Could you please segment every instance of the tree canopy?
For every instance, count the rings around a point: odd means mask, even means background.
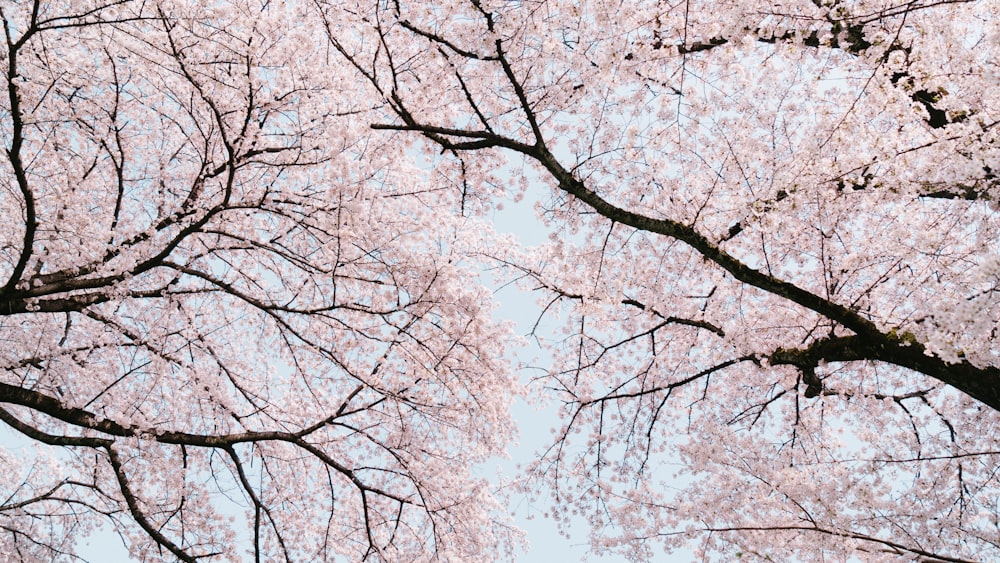
[[[513,558],[522,543],[499,489],[475,470],[517,437],[509,406],[518,395],[544,398],[563,423],[511,486],[554,503],[555,519],[587,518],[594,553],[617,552],[638,561],[685,547],[709,559],[982,561],[1000,557],[1000,351],[996,335],[1000,315],[1000,138],[1000,1],[797,0],[789,2],[428,1],[0,1],[6,94],[0,96],[4,224],[0,225],[0,332],[3,336],[0,422],[38,445],[30,451],[0,450],[0,549],[26,560],[73,559],[77,539],[106,524],[115,527],[136,555],[152,560],[473,560]],[[483,271],[535,294],[541,306],[535,339],[553,359],[541,374],[511,359],[516,336],[483,278]],[[493,211],[528,196],[550,241],[530,248],[492,230]]]

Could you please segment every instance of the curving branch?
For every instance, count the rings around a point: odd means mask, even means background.
[[[111,444],[104,448],[108,455],[108,459],[117,479],[121,492],[130,512],[135,520],[146,533],[158,544],[174,554],[178,559],[187,563],[196,563],[199,558],[209,558],[218,554],[212,553],[201,555],[192,555],[166,537],[158,528],[151,523],[140,506],[138,500],[129,483],[116,449]]]
[[[314,445],[304,439],[311,433],[317,431],[345,413],[343,404],[338,412],[319,423],[307,426],[300,432],[274,431],[247,432],[211,435],[166,430],[128,425],[124,425],[81,408],[65,406],[57,399],[43,393],[0,382],[0,403],[15,404],[29,408],[76,427],[97,431],[110,436],[147,438],[165,444],[225,449],[241,443],[274,441],[290,443],[309,452],[343,475],[361,491],[373,493],[406,504],[411,503],[406,498],[364,483],[353,470],[339,463]],[[19,423],[8,413],[0,408],[0,420],[14,421],[13,427],[31,432],[29,436],[44,441],[57,441],[63,438],[47,436],[23,423]],[[111,441],[90,441],[86,442],[68,443],[62,445],[84,445],[92,447],[108,447]]]
[[[37,25],[40,6],[40,0],[33,1],[30,24],[16,40],[9,23],[5,17],[3,23],[7,49],[7,95],[11,122],[10,145],[6,150],[7,156],[22,198],[24,227],[21,251],[8,279],[0,290],[0,295],[9,294],[17,287],[32,255],[35,236],[38,224],[34,193],[29,183],[21,152],[24,141],[24,117],[21,105],[20,80],[18,65],[19,50],[40,30]]]
[[[1000,378],[1000,369],[992,366],[978,367],[964,360],[956,363],[950,363],[929,354],[924,346],[910,333],[897,334],[893,330],[874,338],[864,335],[831,337],[814,341],[808,347],[797,349],[778,349],[769,356],[769,361],[775,365],[793,365],[807,375],[822,363],[865,361],[877,361],[899,366],[930,376],[967,394],[971,397],[1000,412],[1000,387],[996,383]],[[822,391],[821,383],[813,378],[811,393],[817,394]]]
[[[340,463],[319,447],[306,440],[308,436],[334,423],[338,418],[352,414],[347,405],[360,389],[355,389],[344,401],[335,413],[296,432],[280,431],[267,431],[209,435],[125,425],[80,408],[64,406],[58,399],[33,390],[0,383],[0,403],[23,406],[75,427],[99,432],[111,438],[84,436],[62,436],[46,433],[20,420],[5,409],[0,408],[0,420],[32,439],[49,445],[93,448],[105,451],[116,476],[124,499],[135,521],[159,544],[185,562],[211,557],[216,554],[192,555],[165,536],[149,520],[140,506],[117,453],[115,438],[134,438],[147,439],[163,444],[217,449],[226,453],[234,464],[240,483],[251,499],[255,512],[255,533],[259,540],[262,513],[268,518],[286,555],[289,553],[271,510],[254,491],[233,446],[240,444],[252,444],[268,442],[282,442],[291,444],[313,457],[346,479],[358,492],[367,529],[369,553],[382,552],[373,533],[371,495],[394,501],[400,508],[409,505],[421,506],[422,502],[365,482],[357,471]]]
[[[372,124],[373,129],[418,132],[448,151],[469,151],[487,148],[502,148],[518,153],[540,164],[560,190],[573,197],[601,216],[613,222],[680,241],[729,274],[733,279],[808,309],[853,332],[855,336],[817,341],[813,346],[797,355],[789,351],[777,351],[777,362],[797,365],[808,376],[817,361],[874,361],[890,363],[925,374],[951,386],[1000,412],[1000,387],[995,384],[1000,376],[1000,369],[991,366],[982,368],[965,361],[950,363],[929,354],[924,346],[912,338],[903,338],[890,331],[884,331],[858,311],[750,266],[714,243],[692,226],[675,220],[650,217],[621,207],[606,199],[561,163],[549,149],[535,117],[535,110],[498,40],[496,49],[497,57],[531,132],[531,141],[517,140],[486,129],[462,129],[422,123],[403,105],[403,101],[393,92],[393,105],[402,124]],[[818,381],[810,378],[809,395],[821,393]]]
[[[745,26],[731,36],[717,36],[693,42],[667,45],[659,37],[647,46],[655,50],[673,51],[677,56],[688,56],[707,52],[747,36],[755,38],[758,42],[770,44],[792,44],[815,48],[833,49],[856,56],[875,56],[882,62],[886,61],[891,53],[900,51],[909,56],[910,48],[895,41],[889,44],[874,44],[866,38],[866,26],[877,22],[886,23],[897,18],[902,26],[907,16],[917,11],[935,8],[943,4],[970,3],[974,0],[947,0],[943,1],[911,1],[877,12],[853,15],[843,2],[816,4],[831,8],[824,19],[808,18],[809,25],[803,28],[784,26],[778,30],[768,27]],[[934,129],[941,129],[950,124],[964,121],[970,116],[969,112],[948,112],[937,107],[946,92],[920,87],[909,72],[903,71],[892,74],[891,83],[906,92],[912,101],[927,111],[926,124]],[[635,56],[629,52],[624,58],[631,60]]]

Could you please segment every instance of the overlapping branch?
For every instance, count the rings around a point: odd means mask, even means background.
[[[408,107],[400,94],[393,90],[389,101],[401,123],[374,123],[374,129],[418,132],[448,151],[471,151],[489,148],[507,149],[539,163],[560,190],[573,197],[601,216],[615,223],[680,241],[738,281],[817,313],[828,320],[853,332],[852,336],[819,340],[802,350],[777,350],[773,356],[774,363],[793,365],[809,373],[820,362],[844,362],[867,361],[890,363],[928,375],[961,391],[1000,412],[1000,370],[992,366],[980,367],[963,360],[952,363],[928,353],[923,344],[912,338],[902,338],[890,330],[885,330],[853,308],[813,293],[790,282],[751,267],[713,242],[694,227],[675,220],[651,217],[619,206],[605,198],[567,168],[548,147],[537,117],[534,103],[530,100],[508,58],[501,40],[496,39],[495,58],[517,103],[517,108],[530,128],[531,139],[520,140],[497,133],[495,129],[465,129],[441,126],[424,122]],[[850,48],[858,52],[867,47],[856,38]],[[810,395],[822,391],[813,380]]]

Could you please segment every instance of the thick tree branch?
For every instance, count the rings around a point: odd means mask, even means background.
[[[209,435],[123,425],[113,420],[99,416],[85,409],[64,406],[58,399],[39,392],[0,382],[0,402],[24,406],[71,425],[96,431],[116,437],[142,437],[152,439],[158,443],[224,449],[240,443],[275,441],[291,443],[309,452],[340,473],[355,485],[361,492],[370,492],[403,503],[410,502],[404,498],[379,488],[368,485],[361,480],[355,471],[339,463],[313,444],[307,443],[304,432],[267,431]],[[317,431],[321,425],[312,425],[305,427],[311,431]],[[104,442],[80,444],[91,446],[104,446]],[[333,420],[327,417],[327,423]],[[4,420],[1,412],[0,420]]]
[[[22,113],[19,85],[21,79],[18,73],[18,57],[20,48],[38,31],[36,24],[39,4],[37,0],[33,6],[31,23],[18,40],[14,40],[9,24],[5,18],[3,22],[7,46],[7,90],[11,123],[10,146],[6,151],[24,206],[24,228],[21,252],[6,283],[0,290],[0,294],[10,294],[20,281],[32,254],[35,235],[38,225],[34,194],[29,184],[21,153],[24,137],[24,117]]]
[[[779,348],[768,357],[773,365],[791,365],[809,374],[822,363],[865,361],[877,361],[895,365],[928,375],[963,392],[996,410],[1000,411],[1000,370],[992,366],[980,368],[966,361],[950,363],[929,354],[924,346],[908,333],[901,335],[891,332],[875,338],[862,335],[855,335],[827,338],[815,341],[805,348],[797,349]],[[815,396],[821,389],[814,389],[809,394]],[[813,385],[820,384],[816,380]]]
[[[792,43],[814,48],[836,49],[857,56],[865,56],[874,45],[866,39],[866,26],[871,23],[896,18],[904,18],[909,13],[947,3],[966,3],[973,0],[957,0],[942,2],[908,2],[896,9],[890,9],[864,16],[852,16],[845,14],[838,17],[827,17],[824,29],[794,29],[778,32],[756,27],[744,27],[740,35],[755,37],[758,42],[771,44],[782,43]],[[893,74],[891,81],[893,85],[904,89],[912,100],[927,112],[926,122],[931,128],[940,129],[951,123],[964,121],[968,116],[968,112],[949,113],[937,107],[943,96],[941,92],[918,87],[909,72],[904,71]],[[733,42],[735,37],[716,36],[711,38],[686,44],[666,45],[659,40],[651,45],[653,49],[671,49],[681,56],[705,52]],[[892,51],[910,51],[907,47],[895,43],[888,45],[880,45],[883,51],[877,55],[883,62]],[[624,57],[629,60],[635,57],[630,53]]]
[[[421,124],[406,110],[399,113],[405,125],[396,126],[380,124],[372,128],[417,131],[449,150],[472,150],[488,147],[506,148],[537,161],[553,178],[561,190],[575,197],[606,219],[644,231],[670,237],[685,243],[707,260],[724,269],[737,280],[797,304],[853,331],[857,338],[849,341],[819,341],[814,352],[827,356],[826,361],[853,361],[862,360],[881,361],[909,368],[937,379],[1000,411],[1000,387],[994,383],[1000,379],[1000,370],[993,368],[979,368],[965,361],[953,365],[928,355],[925,348],[915,341],[905,341],[879,329],[877,325],[854,310],[749,266],[727,252],[690,226],[674,220],[654,218],[627,210],[608,201],[568,171],[546,147],[539,128],[533,125],[534,142],[530,144],[514,140],[489,131],[467,131]],[[503,50],[498,46],[497,53],[526,116],[533,116],[534,112],[510,66],[506,64]],[[818,394],[822,389],[810,377],[809,395]],[[474,143],[454,142],[455,138],[478,138]],[[808,376],[815,364],[801,361],[806,366],[804,374]],[[779,354],[779,361],[789,358]],[[534,124],[536,120],[532,117],[527,122]]]
[[[22,422],[5,409],[0,408],[0,421],[4,422],[19,432],[32,439],[42,443],[54,446],[73,446],[97,448],[102,448],[112,444],[111,440],[102,438],[62,436],[49,434],[38,430],[31,426]]]

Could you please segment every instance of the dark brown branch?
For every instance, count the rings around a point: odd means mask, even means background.
[[[808,361],[797,357],[800,369],[814,370],[813,353],[828,361],[883,361],[926,374],[952,386],[996,410],[1000,411],[1000,370],[992,367],[979,368],[965,361],[953,364],[928,355],[924,347],[913,340],[905,340],[880,330],[877,325],[851,308],[822,297],[791,283],[750,267],[712,242],[693,227],[674,220],[653,218],[621,208],[605,199],[566,169],[546,147],[534,117],[534,112],[509,64],[502,48],[498,45],[498,56],[529,124],[533,124],[531,144],[486,131],[471,131],[421,124],[395,99],[399,116],[405,125],[372,125],[376,129],[408,130],[420,132],[433,141],[450,150],[471,150],[488,147],[506,148],[536,161],[551,175],[561,190],[575,197],[606,219],[644,231],[669,237],[685,243],[707,260],[722,268],[739,281],[802,306],[854,332],[856,336],[818,341],[807,352]],[[794,365],[790,357],[778,353],[778,361]],[[476,140],[470,143],[454,142],[455,137]],[[812,380],[810,393],[822,391]]]
[[[110,463],[118,480],[119,486],[130,512],[135,520],[151,538],[161,546],[167,549],[182,561],[196,563],[198,558],[189,554],[165,536],[149,521],[139,505],[137,499],[131,489],[117,453],[113,447],[110,445],[105,448],[108,454]]]
[[[482,55],[459,47],[452,42],[436,34],[424,30],[417,27],[407,20],[399,20],[401,26],[415,34],[427,39],[432,43],[446,47],[449,50],[463,57],[472,59],[485,61],[496,60],[496,56]]]
[[[13,315],[27,313],[45,313],[78,312],[92,305],[109,301],[109,297],[101,293],[86,293],[63,298],[30,300],[26,298],[14,297],[0,300],[0,316]]]
[[[943,188],[930,188],[933,190],[921,194],[920,197],[940,199],[962,200],[969,201],[994,201],[994,196],[989,192],[990,188],[994,188],[1000,183],[990,171],[985,179],[989,183],[986,187],[972,186],[959,184]]]
[[[262,511],[271,523],[278,543],[284,554],[286,562],[292,560],[282,534],[278,531],[276,522],[268,506],[262,502],[254,491],[249,478],[246,474],[241,460],[233,447],[229,446],[224,449],[232,460],[242,487],[246,492],[254,506],[254,547],[255,561],[259,563],[261,550],[260,543],[261,515]]]
[[[32,254],[35,234],[38,226],[34,195],[29,184],[20,152],[24,141],[24,121],[21,109],[21,96],[18,85],[21,79],[18,73],[18,51],[37,30],[36,24],[39,3],[35,1],[30,25],[16,42],[13,38],[8,22],[3,22],[7,46],[7,72],[9,111],[11,118],[11,138],[10,147],[6,149],[7,155],[24,204],[24,229],[21,251],[8,280],[0,291],[0,294],[10,294],[20,281],[25,269]]]
[[[638,308],[650,312],[663,320],[665,324],[678,324],[703,329],[712,332],[721,337],[725,337],[725,332],[719,327],[709,322],[672,316],[665,316],[654,309],[649,308],[644,304],[633,299],[624,299],[622,304]]]
[[[97,431],[108,435],[120,437],[147,437],[159,443],[223,449],[240,443],[274,441],[291,443],[309,452],[347,478],[361,491],[367,491],[406,504],[406,499],[382,489],[365,484],[353,470],[337,462],[320,449],[305,441],[303,432],[267,431],[209,435],[126,426],[83,409],[63,405],[59,400],[39,392],[0,382],[0,402],[24,406],[71,425]],[[320,426],[312,425],[306,428],[317,430]],[[95,445],[104,446],[103,442]]]
[[[808,47],[838,49],[856,56],[862,56],[874,45],[865,38],[865,26],[870,23],[908,14],[914,11],[931,7],[938,4],[951,2],[935,2],[921,6],[911,2],[899,10],[887,10],[869,17],[858,17],[828,18],[826,29],[800,30],[790,30],[779,33],[771,33],[759,28],[747,27],[742,30],[743,34],[755,37],[758,42],[771,44],[784,43],[802,44]],[[968,116],[967,111],[950,114],[935,105],[942,99],[942,93],[915,86],[913,77],[907,72],[895,73],[891,79],[893,85],[904,89],[912,100],[924,108],[927,113],[926,123],[933,128],[942,128],[951,123],[964,121]],[[678,55],[688,55],[708,51],[730,43],[733,38],[718,36],[688,44],[666,45],[658,41],[651,46],[655,49],[675,49]],[[901,50],[909,52],[907,48],[894,43],[878,56],[884,61],[890,52]],[[635,56],[630,53],[624,57],[630,61]],[[969,0],[958,0],[953,3],[962,3]]]
[[[74,437],[53,435],[42,432],[31,426],[24,423],[15,417],[7,410],[0,408],[0,421],[4,422],[19,432],[32,439],[45,444],[55,446],[74,446],[98,448],[109,446],[112,442],[108,439],[88,437]]]
[[[526,155],[539,161],[559,183],[559,188],[582,201],[605,218],[645,231],[659,234],[673,238],[685,243],[708,260],[720,266],[738,280],[789,300],[839,323],[857,333],[875,336],[880,334],[876,325],[845,306],[834,303],[788,282],[776,278],[748,266],[714,244],[690,226],[668,219],[654,219],[613,205],[576,178],[558,162],[551,153],[532,150]]]
[[[833,337],[815,341],[807,347],[799,349],[779,349],[770,355],[769,360],[773,365],[791,365],[806,371],[814,370],[820,363],[866,361],[879,361],[895,365],[928,375],[965,393],[995,410],[1000,410],[1000,369],[993,367],[980,368],[966,361],[949,363],[935,356],[929,355],[924,346],[907,332],[901,336],[891,332],[874,338],[861,335]]]
[[[885,546],[896,552],[904,552],[927,558],[931,561],[953,563],[977,563],[973,561],[929,552],[918,547],[912,547],[888,540],[853,532],[827,529],[814,524],[813,525],[763,526],[756,527],[748,526],[726,527],[705,527],[702,531],[714,533],[724,532],[767,531],[792,531],[815,532],[828,535],[865,541]]]
[[[748,361],[756,363],[760,360],[755,356],[744,356],[726,361],[679,380],[672,382],[668,384],[633,392],[615,393],[582,402],[581,406],[633,398],[667,391],[687,385],[693,382],[737,364]]]

